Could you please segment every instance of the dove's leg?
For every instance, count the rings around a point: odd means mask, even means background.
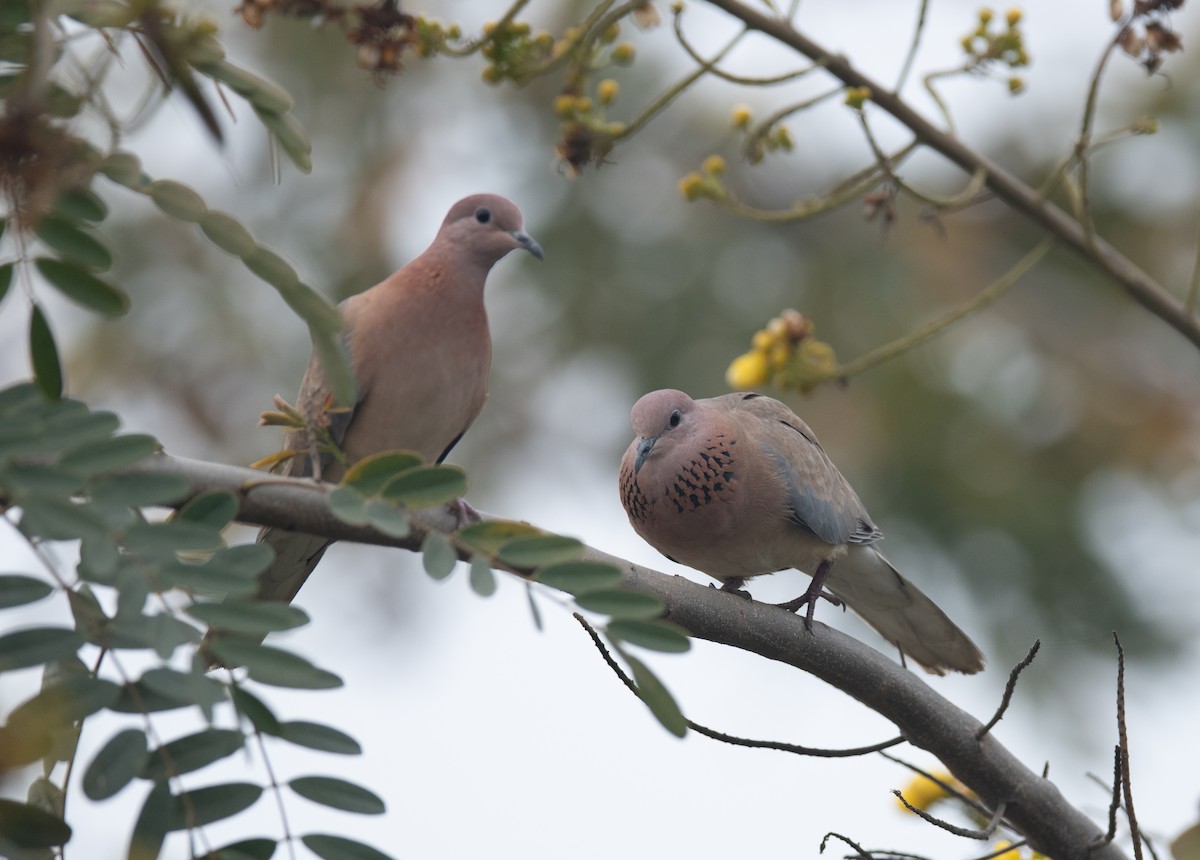
[[[824,560],[819,565],[806,592],[798,598],[776,605],[794,613],[804,606],[808,607],[805,619],[806,626],[810,628],[814,616],[817,600],[821,598],[828,600],[836,606],[843,605],[841,600],[829,592],[824,590],[824,585],[832,568],[832,561]]]

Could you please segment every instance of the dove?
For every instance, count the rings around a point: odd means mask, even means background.
[[[485,281],[493,265],[513,250],[524,250],[542,260],[542,247],[524,230],[522,213],[514,203],[498,195],[480,194],[461,199],[451,207],[430,247],[382,282],[343,301],[338,308],[344,322],[343,340],[356,380],[357,400],[349,410],[330,409],[330,391],[317,354],[313,353],[295,405],[311,422],[324,424],[350,464],[373,454],[400,449],[414,450],[428,462],[442,462],[478,416],[486,398],[491,356],[491,340],[483,298]],[[275,549],[275,561],[260,577],[257,599],[291,602],[332,542],[326,538],[274,528],[264,528],[257,539]],[[301,453],[286,462],[285,474],[337,481],[345,469],[327,454],[318,457],[311,429],[289,432],[284,447]]]
[[[740,392],[698,401],[679,390],[659,390],[645,395],[633,407],[631,418],[635,438],[621,460],[620,496],[634,531],[669,559],[694,568],[722,582],[722,589],[750,597],[740,586],[753,577],[795,567],[813,578],[805,594],[780,606],[793,612],[807,605],[806,623],[811,624],[816,602],[822,597],[850,608],[908,657],[933,674],[980,672],[985,662],[980,651],[937,605],[897,571],[875,547],[882,535],[853,489],[825,453],[812,430],[782,402],[758,393]]]

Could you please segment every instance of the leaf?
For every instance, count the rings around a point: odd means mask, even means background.
[[[368,497],[377,495],[389,481],[401,474],[422,465],[424,460],[413,451],[386,451],[360,460],[347,470],[342,480],[343,484],[350,485],[362,495]]]
[[[639,695],[657,720],[670,732],[680,738],[687,734],[687,722],[672,695],[656,676],[639,660],[621,651],[622,656],[630,667]]]
[[[28,725],[61,726],[82,720],[102,709],[114,705],[122,689],[113,682],[85,675],[61,677],[45,685],[36,695],[14,708],[8,716],[8,725]]]
[[[161,211],[172,217],[183,222],[192,223],[200,221],[207,212],[207,207],[200,195],[187,185],[171,180],[156,180],[149,185],[148,194]]]
[[[245,739],[240,731],[225,729],[207,729],[176,739],[150,752],[138,776],[154,781],[158,781],[198,770],[229,756],[243,748]]]
[[[9,608],[24,605],[35,602],[53,593],[54,589],[50,584],[39,578],[18,574],[1,574],[0,579],[0,608]]]
[[[608,563],[588,560],[559,563],[542,568],[535,573],[535,580],[549,586],[577,596],[593,591],[610,589],[622,583],[623,577],[618,567]]]
[[[261,786],[249,783],[228,783],[203,788],[187,792],[186,803],[181,796],[172,796],[166,821],[168,830],[182,830],[206,825],[235,815],[250,807],[261,797],[263,790]]]
[[[295,289],[300,286],[299,276],[293,267],[277,254],[265,246],[257,244],[252,252],[242,257],[243,263],[258,277],[283,293]],[[285,293],[284,300],[288,298]]]
[[[642,619],[660,616],[666,606],[659,597],[641,592],[620,589],[591,591],[576,597],[575,602],[578,607],[590,611],[609,615],[615,618],[635,618]]]
[[[7,799],[0,799],[0,833],[5,841],[16,847],[26,849],[35,849],[48,848],[65,844],[71,838],[72,830],[59,816],[53,815],[30,805]]]
[[[149,457],[159,449],[159,444],[153,436],[142,434],[126,434],[76,447],[64,454],[57,465],[70,472],[88,478],[129,467]]]
[[[284,740],[297,745],[321,751],[345,755],[360,755],[363,749],[355,739],[336,728],[312,722],[300,721],[290,721],[279,725],[279,734]]]
[[[369,521],[369,516],[366,510],[366,498],[355,489],[349,486],[341,485],[331,490],[328,497],[329,506],[333,514],[341,521],[351,525],[366,525]]]
[[[70,221],[54,215],[48,215],[40,220],[34,231],[37,237],[49,247],[59,252],[65,259],[88,269],[105,271],[112,267],[113,261],[112,254],[102,243]]]
[[[42,257],[35,260],[35,265],[45,280],[78,305],[108,316],[120,316],[128,311],[131,303],[129,297],[121,290],[97,277],[86,269],[71,262]]]
[[[231,89],[248,100],[251,104],[265,112],[281,114],[291,110],[294,104],[290,95],[278,85],[224,60],[204,65],[201,70],[215,79],[224,83]]]
[[[186,496],[190,489],[190,485],[186,478],[180,475],[158,474],[118,474],[104,476],[93,481],[89,488],[89,496],[96,504],[141,507],[167,504]]]
[[[29,335],[29,344],[31,364],[35,380],[46,397],[53,399],[62,398],[64,384],[61,364],[52,331],[39,305],[34,302],[31,312]]]
[[[280,736],[282,732],[281,724],[267,705],[255,696],[240,686],[232,686],[231,691],[231,698],[238,712],[248,720],[254,726],[255,730],[265,735]]]
[[[328,320],[326,310],[333,310],[311,290],[312,299],[301,303],[295,298],[288,300],[289,304],[309,322],[309,332],[323,371],[328,382],[336,404],[346,406],[357,402],[357,384],[342,338],[336,335],[341,329],[340,316]]]
[[[210,602],[196,603],[186,608],[188,614],[212,627],[234,632],[263,634],[297,628],[309,623],[309,617],[303,610],[287,604],[271,602],[231,602],[218,603]]]
[[[223,662],[229,665],[244,666],[252,679],[264,684],[281,687],[301,689],[327,689],[343,686],[343,681],[336,674],[318,668],[304,658],[279,648],[232,638],[219,638],[210,643],[210,651]]]
[[[108,206],[101,197],[89,188],[83,186],[68,189],[60,194],[54,205],[54,212],[59,215],[71,220],[83,220],[95,222],[104,220],[108,213]]]
[[[544,631],[544,626],[541,613],[536,601],[534,590],[531,583],[527,581],[524,584],[529,608],[536,629],[540,632]]]
[[[107,585],[113,585],[120,560],[119,552],[112,542],[104,539],[87,538],[80,542],[80,561],[76,568],[81,579]]]
[[[393,860],[390,856],[364,844],[343,837],[323,834],[309,834],[301,837],[301,842],[311,851],[323,860]]]
[[[543,535],[534,537],[517,538],[502,545],[497,553],[500,560],[514,567],[525,569],[534,568],[576,559],[583,551],[584,545],[576,539],[557,535]]]
[[[435,580],[443,580],[452,573],[458,561],[456,552],[454,548],[445,536],[435,531],[429,531],[422,545],[423,566],[427,574]]]
[[[373,815],[382,814],[386,811],[385,804],[377,795],[365,788],[341,779],[329,777],[312,776],[292,779],[288,784],[291,789],[304,798],[329,807],[350,812]]]
[[[144,557],[157,557],[170,556],[180,551],[213,550],[222,546],[220,531],[206,524],[174,520],[151,523],[136,523],[124,531],[124,544],[129,550]]]
[[[257,247],[257,243],[247,229],[231,215],[220,211],[208,210],[200,220],[199,226],[208,239],[219,248],[241,259],[254,252]]]
[[[274,552],[268,545],[255,543],[238,545],[218,550],[201,565],[192,564],[176,561],[163,563],[160,567],[158,576],[165,583],[192,591],[215,594],[232,595],[242,595],[254,593],[258,587],[257,577],[269,566],[274,557]]]
[[[84,641],[82,635],[73,629],[58,627],[37,627],[17,631],[0,636],[0,672],[9,671],[39,665],[74,654]]]
[[[100,170],[105,176],[114,182],[137,191],[141,191],[143,187],[144,174],[142,170],[140,161],[136,155],[125,151],[118,151],[108,155],[102,164]]]
[[[665,621],[651,621],[630,619],[612,621],[604,628],[613,637],[653,650],[670,653],[682,653],[690,650],[690,640],[682,629],[675,625]]]
[[[260,109],[256,105],[255,113],[272,134],[285,154],[300,171],[306,174],[311,172],[312,168],[311,154],[312,146],[307,134],[292,113],[274,113]]]
[[[275,839],[267,838],[255,838],[241,841],[227,845],[201,857],[200,860],[270,860],[274,853],[278,844]]]
[[[432,507],[461,497],[467,490],[466,473],[458,467],[442,465],[426,465],[409,470],[388,482],[383,488],[380,494],[384,499],[416,509]]]
[[[201,523],[217,529],[224,529],[237,515],[239,506],[237,497],[231,492],[226,490],[213,490],[201,494],[188,501],[175,515],[174,519]]]
[[[122,731],[113,736],[96,755],[83,776],[83,791],[90,800],[104,800],[118,793],[136,777],[145,764],[148,751],[148,745],[145,733],[140,729],[130,729]]]
[[[84,504],[71,504],[49,499],[30,498],[23,501],[22,517],[20,523],[21,530],[27,534],[54,540],[69,540],[85,538],[107,538],[107,526],[94,507]]]
[[[409,535],[411,528],[404,510],[380,500],[374,500],[367,503],[366,512],[370,525],[386,534],[398,538],[404,538]]]
[[[159,667],[150,669],[143,673],[139,683],[152,692],[171,700],[205,707],[224,701],[226,697],[226,686],[215,679],[195,672],[180,672],[172,669]]]
[[[173,801],[168,784],[166,781],[155,784],[145,800],[131,835],[128,860],[158,860],[168,829],[169,819]]]
[[[155,713],[173,710],[194,705],[190,702],[167,696],[152,689],[140,680],[131,684],[122,685],[120,694],[110,707],[114,712],[133,714]]]
[[[517,537],[526,537],[544,535],[542,531],[526,523],[507,520],[492,520],[469,525],[459,530],[456,534],[457,539],[472,549],[485,554],[492,555],[504,544]]]
[[[489,561],[485,556],[477,555],[471,559],[469,570],[469,585],[475,593],[483,597],[491,597],[497,589],[497,582]]]
[[[11,262],[0,265],[0,302],[2,302],[8,291],[11,285],[14,271],[14,263]]]

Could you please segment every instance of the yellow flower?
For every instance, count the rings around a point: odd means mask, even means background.
[[[680,180],[679,187],[680,192],[685,199],[689,201],[694,201],[702,197],[705,183],[704,179],[697,173],[693,172],[688,174]]]
[[[1006,16],[1006,21],[1009,27],[1014,27],[1022,20],[1022,11],[1018,8],[1012,8],[1007,11]]]
[[[752,389],[763,385],[769,380],[770,372],[766,355],[756,350],[744,354],[736,358],[727,369],[726,376],[727,385],[732,389],[737,391]]]
[[[1021,856],[1017,848],[1011,848],[1012,844],[1009,840],[999,840],[993,846],[993,851],[999,851],[1005,848],[1010,848],[1009,850],[994,856],[993,860],[1021,860]]]
[[[612,79],[605,79],[598,84],[597,91],[597,97],[600,103],[604,105],[609,105],[614,101],[619,91],[619,86],[618,82]]]
[[[706,173],[716,176],[722,174],[726,169],[726,162],[723,157],[714,154],[707,157],[702,164],[702,170]]]
[[[733,127],[740,130],[744,130],[749,126],[752,116],[750,108],[745,105],[738,105],[733,110],[731,120]]]
[[[913,807],[927,811],[935,802],[950,796],[948,791],[944,787],[922,775],[917,775],[901,792],[905,800]],[[942,782],[948,785],[954,784],[955,780],[949,773],[943,772],[932,774]],[[897,798],[897,803],[908,812],[906,807]]]
[[[871,90],[867,87],[854,87],[847,90],[845,98],[845,104],[855,109],[861,109],[866,101],[871,98]]]

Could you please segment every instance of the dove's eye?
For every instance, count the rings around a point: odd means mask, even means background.
[[[475,215],[476,220],[481,224],[485,224],[489,222],[491,218],[491,211],[486,207],[482,207],[476,210]]]
[[[680,410],[674,410],[670,415],[668,423],[670,428],[675,428],[679,426],[682,416]]]

